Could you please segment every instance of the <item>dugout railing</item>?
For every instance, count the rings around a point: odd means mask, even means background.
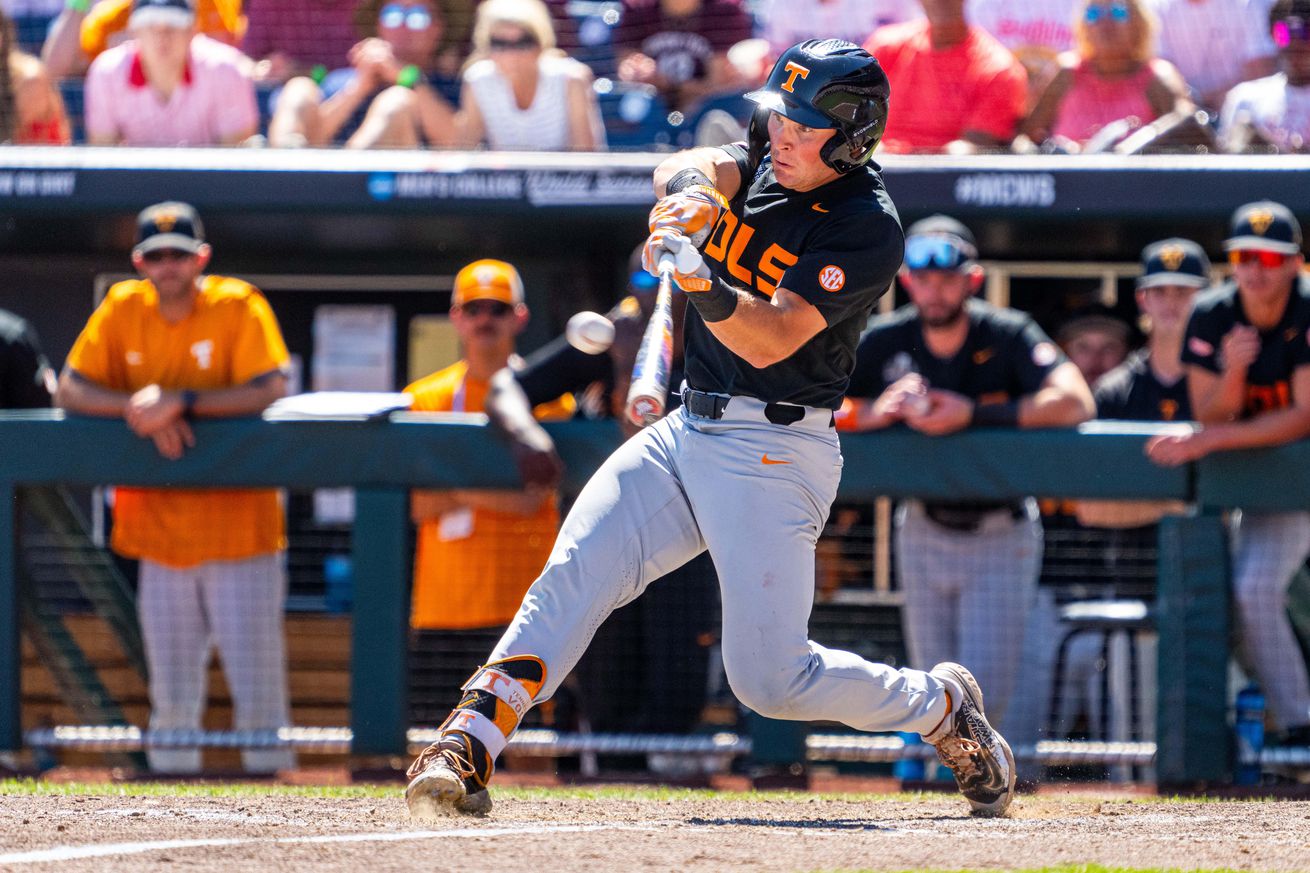
[[[403,755],[425,735],[407,730],[405,673],[409,575],[408,496],[409,488],[512,487],[517,479],[508,452],[477,416],[431,416],[397,412],[384,419],[206,421],[196,424],[198,446],[178,462],[163,462],[150,442],[133,438],[121,421],[63,416],[60,412],[0,412],[0,686],[0,750],[19,750],[25,743],[114,752],[138,751],[145,744],[227,746],[288,744],[304,752],[322,751],[360,755]],[[25,490],[43,485],[107,485],[200,486],[354,487],[357,501],[352,540],[355,591],[351,630],[350,725],[264,734],[148,737],[137,727],[26,725],[21,709],[18,508]],[[1075,431],[1019,432],[983,429],[932,440],[902,429],[843,437],[845,465],[839,501],[872,501],[878,497],[936,499],[1010,499],[1022,496],[1183,501],[1191,511],[1161,522],[1154,627],[1159,639],[1154,744],[1039,743],[1021,754],[1046,765],[1084,761],[1153,767],[1159,783],[1223,782],[1232,774],[1228,561],[1222,513],[1229,508],[1302,510],[1310,493],[1310,443],[1221,455],[1172,470],[1153,465],[1143,456],[1143,444],[1157,426],[1095,422]],[[727,757],[749,753],[768,759],[767,731],[755,737],[726,733],[693,737],[582,737],[539,730],[521,732],[516,743],[527,754],[652,752]],[[567,489],[576,490],[618,441],[612,424],[570,422],[550,425],[568,467]],[[859,738],[816,727],[807,739],[811,759],[887,761],[920,754],[895,736]],[[1270,754],[1270,762],[1304,766],[1310,755],[1281,751]]]

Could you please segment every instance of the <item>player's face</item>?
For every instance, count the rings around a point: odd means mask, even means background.
[[[957,323],[964,315],[964,306],[971,294],[975,284],[969,272],[946,270],[907,270],[901,274],[910,300],[918,310],[923,324],[930,328],[944,328]]]
[[[471,300],[451,310],[451,321],[467,355],[493,351],[507,354],[513,351],[515,338],[526,322],[526,308],[488,299]]]
[[[193,292],[196,282],[209,260],[209,246],[202,246],[198,253],[169,249],[162,249],[144,253],[134,253],[132,257],[134,265],[140,274],[150,281],[155,288],[162,302],[178,301]]]
[[[1268,267],[1259,256],[1244,256],[1239,253],[1230,253],[1230,262],[1233,268],[1234,278],[1241,293],[1252,296],[1257,300],[1270,300],[1286,293],[1292,288],[1295,279],[1304,266],[1304,257],[1300,254],[1284,256],[1280,265]],[[1234,258],[1234,254],[1240,255]]]
[[[775,176],[781,185],[795,191],[809,191],[837,178],[839,174],[822,160],[820,152],[829,139],[837,134],[836,130],[808,127],[775,113],[770,114],[768,125],[771,158]]]
[[[1137,291],[1137,300],[1140,312],[1149,319],[1152,333],[1181,336],[1185,330],[1193,299],[1198,289],[1179,285],[1159,285]]]
[[[1124,342],[1116,335],[1098,329],[1088,329],[1077,334],[1065,344],[1064,350],[1071,361],[1078,367],[1088,384],[1094,384],[1101,376],[1121,363],[1126,358],[1128,350]]]

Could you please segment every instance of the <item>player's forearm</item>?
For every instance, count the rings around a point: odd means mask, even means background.
[[[667,185],[674,176],[685,170],[692,169],[704,174],[710,181],[711,185],[730,198],[735,192],[735,186],[733,191],[725,191],[720,182],[718,168],[720,160],[727,156],[718,148],[697,148],[676,153],[662,161],[656,168],[653,181],[656,199],[667,195]]]
[[[1193,397],[1194,415],[1197,421],[1208,424],[1232,421],[1241,415],[1245,403],[1246,385],[1245,371],[1230,370],[1223,373],[1214,380],[1213,384]]]
[[[199,417],[235,417],[259,414],[274,401],[287,394],[287,382],[285,376],[276,372],[238,386],[197,392],[191,410],[192,414]]]
[[[1224,423],[1207,426],[1204,431],[1204,437],[1209,451],[1220,451],[1277,446],[1310,436],[1310,407],[1299,407],[1295,406],[1262,414],[1246,421]]]
[[[1179,501],[1098,501],[1082,500],[1075,503],[1075,514],[1080,524],[1084,526],[1119,529],[1139,527],[1156,523],[1165,516],[1184,514],[1187,505]]]
[[[1019,402],[1018,423],[1021,428],[1027,429],[1073,427],[1092,418],[1096,409],[1089,393],[1086,397],[1057,388],[1044,388],[1034,394],[1026,396]]]
[[[54,400],[56,406],[71,412],[84,415],[111,417],[121,417],[125,414],[130,397],[130,393],[117,391],[103,387],[70,370],[66,369],[59,378]]]

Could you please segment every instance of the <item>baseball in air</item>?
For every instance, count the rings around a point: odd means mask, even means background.
[[[587,354],[595,355],[607,351],[614,341],[615,333],[614,325],[605,316],[589,311],[575,313],[568,321],[565,334],[568,343],[573,347]]]

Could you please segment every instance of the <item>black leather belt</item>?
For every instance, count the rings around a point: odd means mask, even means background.
[[[1027,510],[1023,501],[1012,503],[937,503],[924,501],[923,508],[925,516],[940,526],[959,532],[976,533],[981,527],[986,516],[998,511],[1008,511],[1013,520],[1018,521],[1027,518]]]
[[[722,418],[732,397],[724,394],[698,391],[687,387],[682,393],[682,404],[689,412],[700,417],[718,420]],[[806,407],[790,404],[766,403],[764,410],[765,416],[770,423],[781,425],[790,425],[802,420],[806,414]],[[831,419],[830,426],[834,426]]]

